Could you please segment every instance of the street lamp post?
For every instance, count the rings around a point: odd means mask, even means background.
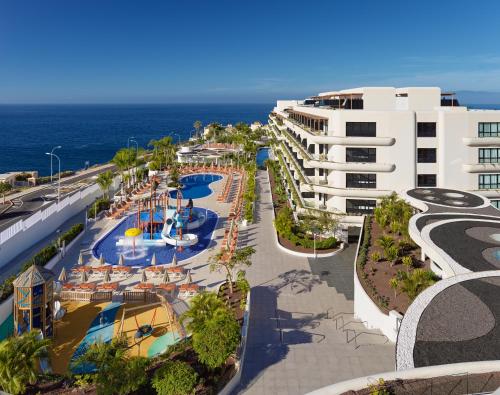
[[[63,148],[60,145],[55,147],[51,150],[51,159],[50,170],[51,168],[50,180],[51,184],[53,181],[53,164],[52,155],[56,149],[58,149]]]
[[[130,141],[134,143],[135,143],[136,147],[136,160],[137,162],[138,154],[138,142],[134,139],[136,138],[130,138],[129,142]],[[135,177],[136,171],[135,169],[134,176],[134,182],[136,179]],[[134,184],[135,186],[135,181]]]
[[[181,138],[179,134],[177,133],[171,133],[174,135],[178,137],[178,144],[180,147],[181,139]]]
[[[135,138],[134,136],[130,136],[129,138],[128,136],[127,143],[127,148],[130,148],[130,143],[131,139],[135,139]]]
[[[45,154],[51,156],[51,160],[53,155],[58,161],[58,203],[60,199],[60,188],[61,170],[61,162],[59,156],[51,152],[51,153],[48,152]]]

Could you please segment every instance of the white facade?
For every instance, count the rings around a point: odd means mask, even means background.
[[[280,142],[279,149],[289,171],[296,181],[296,190],[305,206],[351,214],[362,214],[370,211],[377,199],[393,191],[399,192],[416,187],[435,187],[465,190],[479,193],[493,200],[500,200],[500,110],[471,110],[459,105],[453,94],[443,93],[436,87],[417,88],[365,87],[335,92],[325,92],[304,101],[278,101],[269,118],[270,130]]]

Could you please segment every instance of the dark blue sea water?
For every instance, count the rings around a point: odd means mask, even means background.
[[[145,147],[150,140],[159,138],[172,133],[178,133],[183,140],[189,138],[195,120],[199,120],[205,125],[212,122],[229,123],[261,121],[265,122],[274,104],[206,104],[130,105],[0,105],[0,173],[16,170],[38,170],[42,176],[50,173],[50,159],[45,153],[60,144],[63,148],[55,152],[60,156],[62,169],[76,170],[84,167],[87,160],[90,165],[110,161],[117,149],[126,146],[128,136],[135,136],[140,146]],[[173,138],[177,140],[178,136],[172,134]]]

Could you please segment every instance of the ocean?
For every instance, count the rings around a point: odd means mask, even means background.
[[[81,170],[87,162],[92,165],[109,161],[118,149],[127,145],[127,137],[134,136],[140,146],[147,147],[148,142],[170,134],[177,141],[179,135],[182,140],[188,139],[193,128],[194,121],[199,120],[205,125],[215,121],[224,124],[231,123],[260,121],[266,124],[268,115],[274,104],[180,104],[136,105],[0,105],[0,173],[23,170],[38,170],[40,175],[50,175],[50,157],[44,154],[59,144],[63,147],[55,152],[60,156],[62,170]],[[499,104],[483,105],[470,104],[469,108],[500,109]],[[57,161],[53,164],[57,170]]]
[[[145,147],[151,139],[157,139],[170,134],[177,141],[179,137],[175,133],[183,140],[189,139],[194,121],[199,120],[205,125],[215,121],[224,124],[230,123],[259,121],[265,124],[274,104],[269,104],[191,104],[125,105],[0,105],[0,173],[22,170],[38,170],[40,175],[50,175],[50,157],[44,153],[49,152],[54,146],[61,145],[61,149],[54,151],[61,157],[61,170],[76,170],[84,168],[87,161],[91,165],[110,161],[118,149],[127,146],[127,137],[134,136],[140,146]],[[53,163],[57,171],[57,159]]]

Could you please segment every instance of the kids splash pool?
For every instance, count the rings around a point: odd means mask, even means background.
[[[167,244],[155,245],[138,245],[134,252],[127,246],[117,246],[116,244],[124,235],[126,230],[136,226],[137,217],[133,214],[129,216],[98,241],[93,248],[93,254],[96,259],[102,255],[106,263],[117,265],[121,254],[124,258],[124,264],[128,266],[149,266],[154,253],[156,256],[157,264],[167,264],[171,262],[175,253],[179,261],[191,258],[208,248],[212,242],[212,235],[217,223],[218,217],[216,213],[208,209],[194,207],[193,211],[201,213],[206,216],[206,220],[199,228],[188,231],[198,236],[198,242],[194,245],[185,247],[182,251],[176,251],[176,247]]]
[[[182,177],[179,180],[183,187],[181,190],[182,198],[185,199],[193,199],[202,198],[208,196],[213,192],[209,185],[215,182],[219,181],[223,178],[221,175],[213,174],[195,174]],[[175,190],[170,192],[170,197],[175,199],[177,196],[177,191]]]

